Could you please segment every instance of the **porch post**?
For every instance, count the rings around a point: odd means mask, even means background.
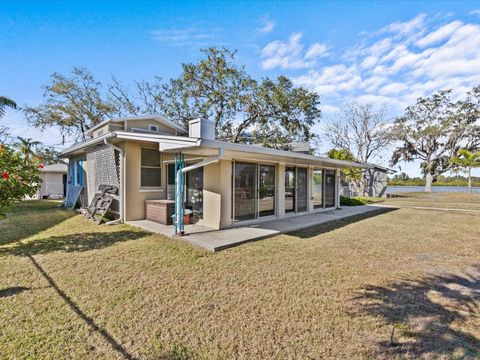
[[[309,166],[308,168],[307,185],[307,209],[309,213],[314,211],[313,200],[313,166]]]
[[[277,166],[276,180],[277,196],[277,206],[276,211],[277,217],[282,218],[285,216],[285,164],[280,162]]]
[[[184,196],[183,192],[184,188],[184,175],[183,171],[184,165],[184,158],[182,153],[177,153],[175,159],[175,224],[174,222],[175,227],[174,231],[175,235],[180,234],[181,236],[184,235]]]
[[[337,168],[335,171],[335,195],[336,193],[335,202],[335,206],[338,210],[339,209],[341,208],[340,199],[340,185],[341,173],[340,169]]]

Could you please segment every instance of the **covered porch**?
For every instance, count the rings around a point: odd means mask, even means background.
[[[214,252],[240,245],[247,242],[254,241],[278,235],[311,227],[329,222],[348,218],[369,213],[383,208],[378,206],[368,205],[366,206],[345,207],[341,209],[317,213],[306,214],[271,220],[260,223],[245,225],[238,224],[230,228],[219,230],[195,224],[191,225],[185,225],[185,231],[186,235],[178,238],[195,246]],[[157,233],[168,236],[174,236],[174,231],[173,226],[164,225],[148,220],[127,221],[126,223],[150,232]]]

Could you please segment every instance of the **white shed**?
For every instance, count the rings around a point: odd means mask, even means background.
[[[40,169],[40,173],[39,177],[42,179],[42,183],[37,195],[38,200],[39,199],[47,198],[60,199],[65,196],[65,192],[67,179],[67,172],[68,168],[67,164],[59,163],[57,164],[46,165],[44,168]]]

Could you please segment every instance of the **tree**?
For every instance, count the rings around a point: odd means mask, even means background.
[[[451,161],[454,166],[465,170],[467,176],[468,186],[469,192],[472,193],[472,185],[471,172],[473,168],[480,168],[480,152],[472,152],[465,149],[460,149],[457,156],[454,156]]]
[[[236,52],[227,49],[208,48],[200,51],[205,57],[196,63],[182,64],[182,75],[163,84],[158,76],[153,82],[135,82],[136,93],[134,96],[115,79],[109,90],[109,95],[119,114],[132,113],[136,114],[158,112],[178,122],[184,127],[188,127],[188,121],[200,117],[205,117],[214,120],[218,138],[233,142],[247,142],[260,143],[266,146],[285,149],[291,141],[307,141],[312,138],[311,127],[320,119],[319,98],[317,94],[295,86],[287,77],[279,77],[275,80],[263,79],[259,82],[248,75],[243,67],[236,64]]]
[[[60,157],[58,151],[57,151],[51,146],[47,146],[45,147],[40,147],[37,152],[37,154],[36,154],[43,164],[48,165],[57,163],[60,161]]]
[[[14,109],[18,108],[16,104],[13,100],[9,98],[4,96],[0,96],[0,120],[5,114],[7,106]],[[9,129],[5,126],[0,126],[0,144],[2,144],[6,142],[9,137]]]
[[[0,216],[4,216],[4,211],[15,202],[22,200],[27,196],[33,196],[38,190],[41,184],[41,180],[38,175],[40,166],[37,162],[27,159],[17,152],[11,147],[7,145],[0,145]]]
[[[420,160],[422,171],[426,179],[425,192],[431,192],[432,182],[440,175],[451,169],[453,165],[451,159],[456,156],[460,148],[464,148],[472,152],[480,146],[479,126],[475,124],[478,117],[478,109],[475,103],[474,92],[470,92],[466,100],[455,103],[451,102],[451,90],[443,90],[425,98],[419,98],[415,105],[407,107],[403,116],[396,118],[392,133],[395,139],[402,144],[394,150],[391,162],[394,166],[400,161],[408,161]]]
[[[359,184],[362,179],[362,170],[357,168],[346,168],[341,170],[342,173],[345,179],[349,184],[349,188],[352,189],[352,188],[359,189]],[[327,156],[330,158],[340,160],[351,161],[355,162],[356,160],[353,154],[348,150],[343,148],[339,149],[334,148],[327,152]],[[363,193],[360,194],[363,196]]]
[[[16,105],[17,106],[15,102],[9,98],[4,96],[0,96],[0,118],[4,116],[5,114],[6,108],[9,107],[15,109],[16,109]]]
[[[74,67],[72,71],[72,76],[68,77],[58,73],[53,73],[48,84],[43,86],[44,92],[44,103],[38,106],[25,106],[24,111],[25,115],[31,124],[43,130],[48,127],[53,126],[58,126],[64,139],[66,135],[85,140],[85,132],[102,121],[110,116],[115,111],[115,107],[106,100],[103,99],[101,83],[97,81],[87,69],[80,67]]]
[[[326,126],[325,136],[334,147],[347,150],[360,162],[364,164],[379,156],[390,144],[392,140],[390,135],[389,126],[385,119],[386,115],[386,108],[377,109],[371,104],[363,104],[356,102],[351,102],[342,107],[340,120],[332,122]],[[365,187],[365,180],[364,173],[361,172],[359,183],[360,183],[360,193],[364,195]]]
[[[28,160],[30,159],[34,159],[38,160],[39,158],[37,153],[37,149],[40,144],[41,146],[41,141],[36,141],[30,138],[24,138],[19,136],[17,139],[18,140],[14,145],[18,150],[23,157]]]
[[[160,77],[155,77],[153,81],[136,81],[133,91],[123,85],[114,76],[104,95],[100,83],[84,68],[74,68],[72,78],[54,72],[49,84],[45,86],[44,103],[36,107],[26,107],[24,111],[29,121],[42,130],[49,126],[59,126],[63,134],[85,139],[85,132],[90,128],[109,116],[122,116],[146,114],[161,114],[187,128],[190,120],[201,117],[209,118],[214,121],[218,139],[234,142],[250,142],[276,148],[289,148],[289,144],[294,141],[308,141],[314,137],[311,128],[320,120],[319,97],[316,93],[294,85],[288,78],[281,76],[274,80],[266,78],[258,81],[249,76],[243,67],[236,64],[236,51],[231,51],[225,48],[219,49],[213,47],[201,50],[203,57],[198,62],[182,64],[182,75],[163,83]]]

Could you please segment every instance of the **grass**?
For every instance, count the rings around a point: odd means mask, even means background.
[[[31,202],[19,205],[0,225],[0,352],[2,358],[89,359],[137,358],[142,359],[238,359],[277,358],[287,359],[354,358],[477,358],[480,354],[480,223],[478,214],[404,208],[379,211],[374,216],[351,218],[248,244],[217,253],[204,252],[178,241],[157,235],[151,235],[127,226],[97,226],[72,213],[57,209],[55,202]],[[446,203],[454,201],[475,205],[478,199],[461,197],[437,199]],[[426,200],[419,195],[407,198],[410,205]]]
[[[398,197],[384,199],[383,204],[401,207],[428,207],[448,209],[457,209],[476,210],[480,211],[480,194],[474,193],[475,194],[463,193],[425,193],[400,193],[395,195]]]

